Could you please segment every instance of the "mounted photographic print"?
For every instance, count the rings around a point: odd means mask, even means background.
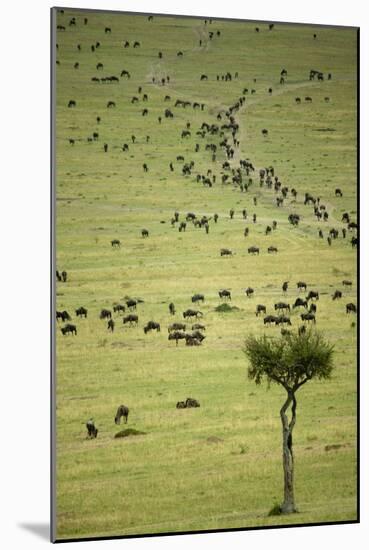
[[[64,541],[358,522],[358,295],[357,272],[358,238],[358,28],[261,21],[228,20],[216,18],[52,8],[52,46],[52,541]]]

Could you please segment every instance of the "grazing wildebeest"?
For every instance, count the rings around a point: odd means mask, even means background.
[[[71,108],[76,107],[76,101],[74,100],[70,100],[68,104],[68,108]]]
[[[334,294],[332,296],[332,300],[334,300],[342,298],[342,292],[339,290],[335,290]]]
[[[266,228],[265,233],[267,235],[271,233],[272,231],[271,225],[270,227],[269,224]]]
[[[273,246],[269,246],[271,247],[268,247],[268,253],[277,253],[278,251],[277,247]]]
[[[217,223],[219,216],[216,212],[214,215],[214,222]]]
[[[348,229],[350,230],[355,229],[359,228],[358,227],[356,222],[350,222],[348,225]]]
[[[256,313],[255,311],[256,316],[259,316],[260,313],[262,313],[266,314],[266,306],[261,304],[258,304],[256,307]]]
[[[191,398],[187,398],[185,402],[186,408],[196,407],[200,407],[200,402],[199,404],[198,400]]]
[[[343,195],[342,190],[340,188],[336,188],[335,191],[335,196],[338,197],[342,197]]]
[[[62,280],[62,278],[58,270],[56,270],[56,277],[59,282],[63,281]]]
[[[186,346],[200,346],[202,341],[190,334],[185,334],[185,342]]]
[[[357,313],[357,309],[356,305],[352,303],[348,303],[347,305],[346,303],[346,314],[351,313]]]
[[[74,68],[77,69],[79,68],[79,62],[75,62],[74,64]]]
[[[298,330],[298,335],[300,336],[306,333],[306,327],[307,326],[303,325],[299,327]]]
[[[116,107],[116,103],[113,101],[109,101],[107,104],[107,108],[111,108]]]
[[[324,238],[323,231],[320,229],[319,228],[318,234],[319,238]]]
[[[204,74],[202,74],[200,78],[200,80],[208,80],[208,76]]]
[[[272,323],[276,324],[278,320],[278,317],[272,315],[268,315],[264,317],[264,325],[271,325]]]
[[[170,303],[169,306],[169,311],[171,315],[174,315],[175,313],[176,312],[174,303]]]
[[[148,167],[146,163],[145,164],[144,162],[143,167],[144,172],[148,172]]]
[[[192,334],[188,335],[189,336],[194,339],[197,339],[200,343],[206,338],[199,330],[195,330]]]
[[[306,97],[305,98],[305,102],[311,103],[312,102],[312,98],[308,96]]]
[[[168,332],[170,333],[176,331],[185,331],[186,327],[186,325],[185,324],[176,322],[168,326]]]
[[[296,103],[299,104],[301,103],[301,98],[300,97],[296,97],[295,100]]]
[[[308,295],[306,299],[308,301],[313,299],[318,300],[319,298],[319,292],[313,291],[309,291]]]
[[[145,94],[143,94],[143,98],[142,98],[144,102],[148,101],[148,96],[145,92]]]
[[[148,331],[155,330],[158,332],[160,332],[160,324],[156,322],[152,321],[149,321],[144,328],[145,335]]]
[[[111,311],[106,309],[102,309],[100,313],[100,319],[107,319],[105,318],[111,319],[112,316]]]
[[[66,282],[67,280],[67,273],[66,271],[62,271],[61,275],[62,279],[62,282]]]
[[[204,302],[204,295],[200,294],[196,294],[191,297],[192,304],[193,303],[195,303],[199,301]]]
[[[131,314],[123,318],[123,324],[129,323],[130,325],[135,324],[137,325],[138,323],[138,316],[133,314]]]
[[[60,319],[64,322],[68,320],[68,321],[72,319],[71,318],[69,314],[66,310],[62,311],[56,311],[56,319],[57,321]]]
[[[275,304],[274,307],[275,310],[278,311],[282,310],[283,311],[285,310],[290,311],[291,309],[289,304],[283,302],[279,302]]]
[[[248,297],[252,296],[254,293],[254,289],[250,287],[249,286],[246,290],[245,288],[245,293],[247,296]]]
[[[127,299],[126,302],[127,307],[132,310],[135,309],[136,309],[138,301],[134,299]]]
[[[117,410],[115,417],[115,424],[118,425],[120,424],[122,418],[123,416],[126,424],[128,420],[129,411],[129,409],[128,407],[124,405],[120,405]]]
[[[103,69],[103,64],[102,63],[98,63],[96,66],[97,71],[98,70]]]
[[[133,45],[134,48],[139,47],[140,47],[140,42],[136,41],[135,41]]]
[[[71,324],[68,324],[61,328],[61,331],[64,336],[65,335],[69,333],[72,333],[73,335],[77,335],[77,329],[75,325]]]
[[[103,147],[104,147],[104,152],[106,153],[108,150],[108,144],[105,143]]]
[[[222,248],[220,251],[220,256],[228,256],[233,254],[231,250],[230,249]]]
[[[178,227],[179,231],[179,232],[186,231],[186,224],[187,226],[186,222],[180,222],[179,229]]]
[[[259,248],[257,247],[253,246],[248,248],[248,253],[251,254],[258,254],[259,256]]]
[[[218,292],[220,298],[222,299],[226,298],[230,300],[231,300],[231,292],[229,290],[223,289]]]
[[[109,27],[105,27],[105,34],[110,33],[111,33],[111,28]]]
[[[179,401],[178,403],[177,401],[176,408],[178,409],[182,409],[186,408],[186,405],[184,401]]]
[[[143,238],[148,237],[149,235],[149,231],[146,229],[142,229],[141,234]]]
[[[342,282],[343,286],[352,286],[352,281],[348,280],[343,280]]]
[[[116,239],[113,239],[111,242],[111,246],[114,247],[118,247],[119,249],[121,242],[120,244],[120,240]]]
[[[288,317],[284,315],[279,315],[276,322],[276,325],[280,325],[280,324],[284,325],[285,324],[290,325],[292,324],[289,317]]]
[[[306,321],[308,322],[312,321],[315,325],[316,321],[316,319],[314,314],[312,313],[302,313],[300,316],[302,320],[302,321]]]
[[[178,346],[178,340],[187,338],[186,337],[186,335],[184,332],[176,331],[175,332],[171,332],[168,336],[168,340],[175,340],[176,342],[176,346]]]
[[[244,235],[246,238],[249,234],[249,229],[247,226],[244,230]]]
[[[352,237],[351,242],[350,240],[351,244],[352,248],[353,248],[357,247],[358,241],[358,237]]]
[[[282,290],[283,292],[287,292],[288,288],[288,281],[284,282],[282,286]]]
[[[88,420],[86,424],[87,432],[87,438],[96,438],[98,433],[98,429],[95,426],[94,421],[92,418]]]
[[[88,310],[82,306],[75,310],[76,317],[83,317],[87,318],[87,316]]]
[[[121,72],[120,76],[122,77],[125,76],[129,79],[130,78],[130,74],[129,71],[128,71],[124,69]]]
[[[203,325],[199,324],[196,324],[192,325],[192,330],[195,331],[206,330],[206,327]]]
[[[203,316],[203,314],[201,311],[188,309],[184,312],[183,313],[183,317],[186,318],[194,317]]]
[[[146,108],[142,110],[142,116],[147,116],[148,114],[148,109]]]
[[[124,312],[125,312],[125,306],[124,306],[120,304],[117,304],[113,306],[113,310],[115,313]]]
[[[297,288],[300,290],[306,290],[307,286],[307,284],[305,282],[299,281],[297,283]]]
[[[316,313],[317,309],[317,305],[313,303],[311,303],[309,308],[308,313]]]
[[[111,331],[112,332],[114,331],[115,323],[113,319],[109,319],[107,326],[107,329]]]
[[[295,302],[292,307],[293,307],[294,310],[297,307],[301,307],[301,306],[307,309],[308,305],[307,301],[301,298],[297,298],[295,301]]]
[[[229,213],[230,219],[233,219],[234,215],[235,212],[233,208],[231,208]]]

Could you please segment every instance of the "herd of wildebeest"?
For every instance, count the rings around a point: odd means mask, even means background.
[[[162,124],[163,119],[176,119],[176,109],[206,112],[207,119],[194,129],[189,121],[179,130],[178,143],[183,144],[184,152],[168,163],[169,173],[176,172],[196,185],[201,185],[210,189],[217,185],[239,189],[242,194],[257,186],[260,193],[274,193],[275,206],[281,212],[286,203],[290,206],[300,205],[304,215],[293,212],[286,213],[286,220],[293,230],[310,214],[323,223],[324,229],[319,226],[317,238],[326,240],[329,247],[340,236],[356,249],[358,243],[357,224],[347,211],[343,213],[339,227],[331,226],[327,228],[331,215],[319,196],[314,196],[309,192],[284,185],[280,180],[273,165],[256,169],[249,158],[240,159],[240,128],[236,113],[246,105],[247,94],[256,94],[256,78],[250,87],[242,86],[240,95],[226,108],[221,109],[216,113],[206,109],[206,104],[177,98],[173,100],[167,92],[164,97],[165,108],[157,120],[158,124]],[[288,301],[289,281],[279,282],[286,301],[277,301],[271,308],[257,302],[254,314],[262,319],[265,326],[274,325],[280,327],[283,336],[288,336],[292,323],[290,313],[297,310],[302,323],[298,326],[298,333],[305,333],[307,324],[316,323],[319,297],[319,289],[307,289],[308,284],[302,280],[295,283],[298,295]],[[185,346],[200,346],[204,343],[206,328],[201,310],[190,308],[181,312],[181,319],[167,324],[168,340],[176,345],[183,339]],[[106,321],[106,330],[114,332],[118,323],[129,328],[137,327],[142,320],[138,313],[142,299],[127,296],[123,301],[104,308],[97,313],[102,321]],[[170,220],[157,220],[163,223],[170,222],[171,230],[177,228],[179,232],[185,232],[189,228],[209,234],[212,224],[221,224],[224,218],[233,219],[236,212],[233,207],[228,213],[203,214],[174,212]],[[137,94],[127,100],[132,104],[145,103],[145,107],[137,111],[137,116],[150,117],[150,98],[148,92],[143,90],[144,85],[170,88],[171,79],[169,75],[159,77],[153,75],[148,83],[138,82]],[[257,219],[258,197],[254,196],[252,202],[254,211],[250,213],[244,207],[240,212],[245,225],[242,229],[242,235],[250,241],[253,226],[248,224],[249,219],[260,229]],[[132,72],[123,67],[119,75],[91,76],[91,82],[97,85],[112,83],[119,84],[121,79],[130,80],[135,78]],[[56,320],[62,322],[61,332],[63,336],[78,334],[77,325],[72,322],[71,312],[56,310]],[[210,163],[205,171],[196,170],[198,161],[185,158],[193,135],[196,141],[193,150],[194,158],[209,159]],[[198,45],[199,49],[221,36],[221,31],[204,31]],[[161,324],[151,318],[142,322],[144,334],[161,332]],[[240,72],[214,75],[214,82],[242,81]],[[133,51],[144,49],[144,40],[123,39],[122,47]],[[76,43],[76,54],[86,47],[95,55],[102,47],[102,39],[92,44]],[[311,69],[305,80],[332,80],[332,73],[324,75],[322,71]],[[88,17],[71,17],[68,26],[73,32],[80,26],[88,25]],[[263,231],[268,241],[278,229],[277,220],[271,220]],[[231,289],[219,289],[218,296],[224,306],[232,301]],[[125,405],[120,405],[115,417],[115,423],[119,424],[122,416],[127,423],[129,410]],[[178,409],[201,406],[196,399],[189,398],[176,404]],[[70,278],[65,270],[55,272],[58,283],[69,285]],[[86,424],[88,437],[96,437],[98,431],[92,418]],[[80,319],[87,318],[89,310],[78,304],[75,310],[75,317]],[[287,85],[288,71],[283,67],[277,76],[280,86]],[[247,299],[257,298],[258,289],[249,287],[242,291]],[[131,143],[125,142],[121,148],[123,153],[129,151],[139,139],[132,134]],[[190,297],[192,304],[204,303],[206,298],[204,294],[197,293]],[[246,250],[249,255],[258,255],[264,252],[259,246],[249,245]],[[99,142],[99,131],[94,126],[86,141]],[[221,257],[231,256],[239,252],[223,246],[219,251]],[[344,307],[347,314],[356,313],[358,308],[353,302],[347,302]],[[169,317],[175,317],[177,313],[176,304],[170,301],[167,305]],[[115,238],[106,244],[119,251],[121,245],[121,239]],[[268,254],[278,254],[278,248],[271,243],[264,248]],[[110,111],[117,107],[117,103],[107,97],[105,107]],[[343,289],[336,289],[332,295],[332,300],[343,299]],[[149,238],[153,229],[142,228],[141,235],[143,239]],[[77,100],[70,98],[66,108],[77,109]],[[109,36],[113,33],[110,27],[102,27],[101,35]],[[341,188],[335,188],[334,197],[340,199],[344,194]],[[104,64],[98,60],[95,69],[101,73],[104,69]],[[209,75],[201,74],[198,78],[199,82],[209,81]],[[351,287],[352,280],[342,280],[342,287]],[[144,173],[151,172],[148,163],[144,162],[142,166]],[[102,147],[104,153],[109,154],[109,144],[105,141]],[[66,26],[58,23],[57,32],[66,32]],[[70,146],[76,146],[78,139],[69,137]],[[100,113],[96,118],[96,126],[100,124],[104,115]],[[265,138],[269,136],[268,129],[264,128],[260,131]],[[274,30],[274,23],[265,26],[269,33]],[[205,20],[204,29],[209,28],[213,21]],[[177,51],[178,59],[186,55],[186,51]],[[160,50],[157,54],[160,60],[167,54]],[[76,60],[73,66],[76,70],[80,69],[80,63]],[[312,103],[312,98],[306,95],[305,102]],[[146,143],[150,143],[150,134],[144,138]],[[296,96],[295,103],[300,104],[302,99]],[[267,92],[271,96],[274,90],[268,87]],[[154,16],[148,16],[149,22],[153,22]],[[258,34],[262,29],[256,26],[255,30]],[[59,15],[64,16],[64,10],[59,10]],[[57,53],[61,49],[56,43]],[[326,104],[331,100],[325,97]],[[104,89],[109,93],[109,86]]]

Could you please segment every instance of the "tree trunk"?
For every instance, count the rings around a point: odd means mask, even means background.
[[[282,424],[283,440],[282,454],[283,456],[284,482],[284,501],[281,506],[281,513],[287,514],[292,513],[297,511],[295,504],[294,493],[294,460],[292,448],[292,433],[296,418],[296,401],[293,393],[289,393],[287,399],[280,412]],[[286,411],[292,402],[292,418],[290,424],[286,415]]]

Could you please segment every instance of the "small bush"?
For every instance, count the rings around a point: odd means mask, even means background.
[[[218,306],[215,309],[216,312],[224,312],[226,313],[235,311],[239,311],[239,308],[235,306],[231,306],[228,304],[222,304]]]

